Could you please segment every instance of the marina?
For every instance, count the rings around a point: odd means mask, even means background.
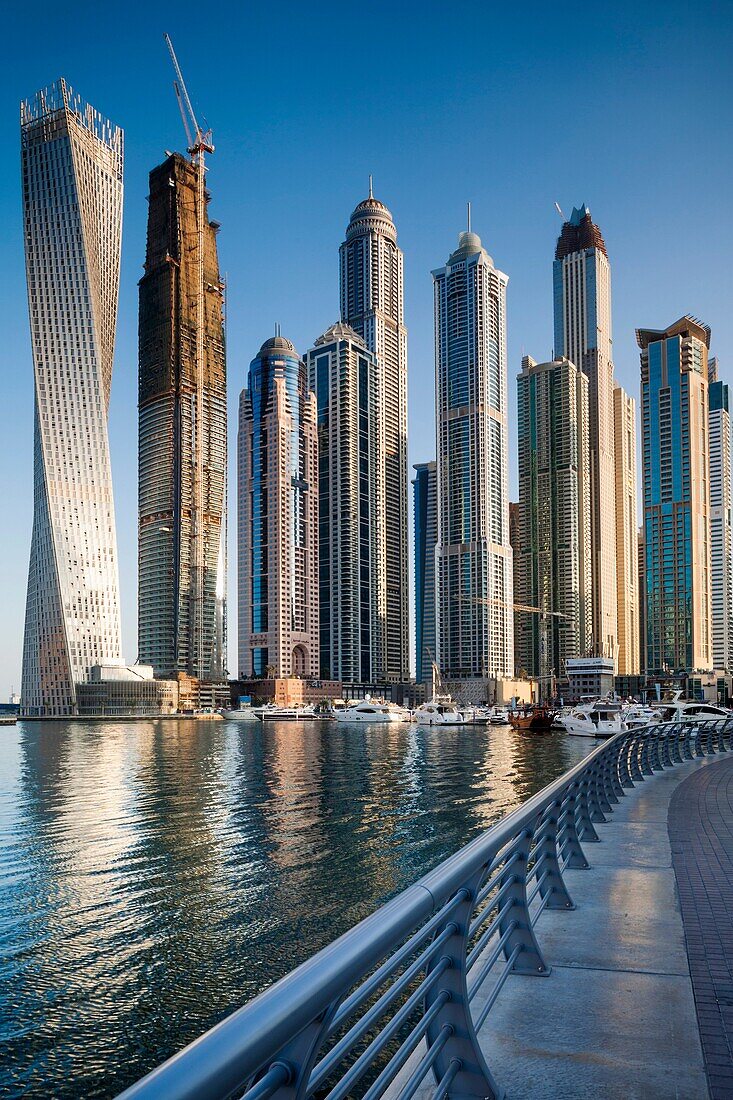
[[[504,727],[470,726],[438,730],[403,724],[364,728],[333,723],[214,723],[185,720],[127,723],[20,723],[4,730],[0,748],[0,1039],[4,1052],[0,1078],[0,1094],[36,1098],[111,1097],[363,917],[582,758],[591,743],[563,737],[527,739]]]

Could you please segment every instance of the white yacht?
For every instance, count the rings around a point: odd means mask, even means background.
[[[333,716],[338,723],[351,724],[393,724],[411,722],[410,712],[393,703],[389,703],[378,700],[365,699],[342,708],[334,709]]]
[[[592,700],[583,702],[558,718],[556,724],[565,730],[569,735],[599,738],[607,738],[624,731],[627,727],[623,719],[621,703],[604,700]]]
[[[258,719],[263,722],[270,721],[291,721],[318,720],[319,716],[316,712],[313,706],[307,705],[292,707],[284,707],[271,704],[260,709],[257,714]]]
[[[628,729],[633,729],[642,728],[654,723],[660,721],[660,712],[654,708],[640,704],[631,704],[624,707],[622,712],[623,720]]]
[[[495,725],[509,725],[508,709],[498,706],[493,706],[489,719],[490,724]]]
[[[661,721],[670,722],[731,719],[731,711],[716,704],[704,701],[687,700],[682,697],[682,691],[675,691],[669,700],[664,700],[653,708]]]
[[[264,708],[261,706],[253,707],[250,702],[242,705],[236,709],[224,710],[223,715],[225,720],[241,722],[252,722],[257,721],[259,717],[259,712]]]
[[[413,719],[417,724],[430,726],[437,725],[449,726],[466,725],[466,719],[449,696],[436,696],[432,701],[420,705],[413,713]]]

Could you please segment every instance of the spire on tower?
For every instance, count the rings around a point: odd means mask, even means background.
[[[368,197],[373,200],[373,175],[369,173],[369,193]]]

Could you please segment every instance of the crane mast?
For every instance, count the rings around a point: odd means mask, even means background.
[[[190,653],[198,678],[205,678],[208,673],[204,668],[204,577],[205,571],[204,512],[205,362],[204,331],[205,319],[204,245],[206,220],[205,185],[205,154],[214,152],[212,129],[203,131],[197,121],[170,37],[165,33],[164,38],[170,54],[176,76],[174,88],[182,119],[195,176],[196,191],[195,216],[197,244],[196,257],[196,328],[194,373],[195,387],[191,419],[194,435],[191,451],[194,468],[191,523],[193,548],[191,569],[192,607],[190,626]]]

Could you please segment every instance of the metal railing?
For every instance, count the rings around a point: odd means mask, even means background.
[[[562,872],[589,867],[582,845],[599,841],[596,825],[604,822],[628,789],[657,771],[732,747],[733,720],[695,723],[659,724],[618,734],[598,746],[588,757],[414,884],[123,1093],[124,1100],[225,1100],[239,1096],[250,1100],[318,1098],[375,1100],[386,1093],[407,1100],[433,1079],[433,1096],[499,1098],[504,1094],[485,1061],[477,1036],[510,973],[545,977],[551,972],[534,931],[543,909],[574,909]]]

